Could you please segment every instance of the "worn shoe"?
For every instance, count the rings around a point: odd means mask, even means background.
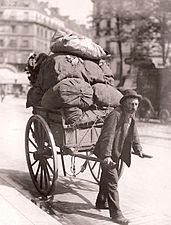
[[[109,209],[109,207],[108,202],[103,202],[105,203],[96,203],[96,209]]]
[[[122,215],[118,216],[112,217],[112,221],[119,224],[126,225],[130,222],[129,220]]]

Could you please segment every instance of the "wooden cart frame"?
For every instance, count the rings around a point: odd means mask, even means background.
[[[67,125],[62,110],[46,110],[41,107],[34,107],[33,114],[29,119],[26,126],[25,135],[25,145],[26,157],[27,163],[31,178],[38,192],[43,196],[47,196],[53,193],[58,175],[58,158],[60,155],[64,176],[67,176],[64,155],[70,155],[73,159],[75,163],[75,158],[81,158],[84,162],[79,172],[83,172],[88,166],[92,175],[97,183],[99,182],[101,171],[101,165],[102,161],[96,157],[93,153],[93,149],[100,134],[103,123],[96,121],[92,123],[82,125],[78,124]],[[123,168],[123,162],[121,159],[118,166],[118,174],[119,178],[122,174]],[[72,171],[74,176],[76,175],[75,166],[74,162]]]

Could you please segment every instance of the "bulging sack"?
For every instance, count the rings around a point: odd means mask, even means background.
[[[111,69],[108,65],[106,61],[104,60],[100,60],[99,62],[99,66],[103,72],[104,73],[104,77],[105,83],[111,85],[111,86],[115,86],[114,74],[113,73]]]
[[[89,38],[81,36],[78,36],[74,34],[68,34],[67,32],[61,31],[56,31],[50,42],[50,49],[53,53],[64,52],[70,54],[71,54],[84,58],[98,60],[96,59],[100,59],[108,57],[108,56],[101,46],[95,43]]]
[[[97,63],[94,62],[90,60],[84,60],[84,65],[86,73],[85,73],[87,81],[91,84],[98,83],[105,83],[104,74],[102,70]]]
[[[100,122],[103,123],[105,118],[106,118],[109,113],[114,109],[112,108],[111,108],[104,110],[105,109],[88,110],[83,112],[81,119],[79,122],[79,124],[87,124],[91,123],[89,124],[96,122],[96,123]]]
[[[89,109],[85,111],[82,111],[80,108],[76,107],[72,107],[70,108],[64,108],[63,110],[65,118],[65,119],[66,124],[70,124],[81,125],[90,124],[100,122],[104,123],[103,122],[106,117],[113,109],[114,108],[100,109],[95,109],[97,110],[91,109],[91,110]]]
[[[76,107],[72,107],[70,108],[64,108],[63,111],[65,117],[65,121],[67,125],[70,124],[78,124],[80,120],[82,117],[82,110],[80,108]]]
[[[83,80],[78,78],[67,78],[61,81],[52,88],[49,89],[44,95],[42,99],[42,106],[46,108],[52,108],[52,105],[54,109],[61,108],[74,107],[78,107],[82,109],[85,109],[92,105],[93,101],[93,90],[90,84],[89,84]]]
[[[81,108],[84,109],[92,105],[93,101],[93,90],[90,84],[89,84],[83,80],[78,78],[68,78],[63,80],[57,85],[53,87],[54,91],[57,91],[61,99],[63,108],[64,107],[67,107],[76,106]]]
[[[123,96],[121,92],[119,91],[114,87],[110,85],[98,83],[92,86],[94,91],[94,95],[93,99],[94,103],[95,104],[100,107],[104,106],[108,107],[108,106],[112,107],[116,107],[120,104],[120,100]]]
[[[54,56],[55,64],[54,68],[56,73],[56,78],[57,82],[59,82],[66,78],[78,78],[83,79],[83,75],[85,74],[85,70],[84,66],[82,62],[78,57],[70,55],[56,55]]]
[[[40,69],[37,80],[42,90],[46,91],[51,87],[58,83],[62,80],[66,78],[78,78],[83,79],[83,75],[85,74],[85,69],[83,64],[80,58],[71,55],[65,54],[52,54],[45,59],[40,68]]]

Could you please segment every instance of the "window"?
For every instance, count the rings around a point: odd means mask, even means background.
[[[9,44],[9,48],[10,47],[14,48],[17,47],[17,40],[13,39],[14,40],[10,40]]]
[[[98,23],[100,22],[96,23],[96,36],[100,36],[100,23]]]
[[[106,48],[105,48],[107,52],[110,52],[111,50],[110,45],[110,41],[106,41]]]
[[[46,39],[48,35],[47,34],[47,30],[45,30],[45,37]]]
[[[9,2],[9,6],[17,6],[17,0],[12,0]]]
[[[4,33],[6,29],[6,26],[0,26],[0,33]]]
[[[111,33],[111,20],[109,18],[106,23],[106,35],[110,35]]]
[[[29,41],[27,40],[23,40],[21,44],[21,48],[22,47],[26,48],[29,47]]]
[[[29,7],[29,0],[24,0],[23,3],[23,4],[25,7]]]
[[[29,15],[28,11],[24,11],[24,19],[29,19]]]
[[[5,0],[1,0],[0,2],[0,6],[5,6]]]
[[[9,16],[11,20],[12,21],[16,20],[16,16],[17,16],[15,11],[11,11]]]
[[[4,45],[4,40],[2,39],[0,39],[0,47],[3,47]]]
[[[11,28],[12,33],[16,33],[17,30],[15,25],[12,25]]]
[[[37,26],[37,36],[41,35],[40,34],[40,28],[41,27]]]
[[[25,33],[29,34],[29,26],[27,25],[23,25],[23,30],[22,28],[24,35]]]
[[[4,53],[2,52],[0,52],[0,63],[3,63],[4,61]]]
[[[42,38],[43,36],[43,28],[40,28],[40,34]]]

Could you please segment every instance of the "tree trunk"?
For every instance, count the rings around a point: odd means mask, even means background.
[[[117,42],[119,54],[120,60],[119,74],[118,74],[120,82],[119,85],[120,86],[124,85],[122,84],[123,82],[123,56],[122,47],[122,43],[120,35],[121,31],[120,28],[121,30],[121,24],[120,24],[121,22],[119,16],[116,16],[116,21],[117,37]]]

